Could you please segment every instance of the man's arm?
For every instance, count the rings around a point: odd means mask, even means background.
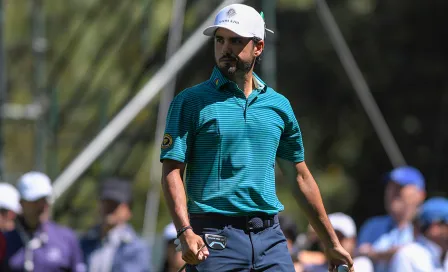
[[[183,227],[190,226],[186,201],[186,195],[182,177],[185,169],[185,164],[177,161],[165,159],[163,162],[162,188],[174,223],[178,230]],[[204,245],[202,238],[194,233],[191,229],[187,229],[179,238],[182,245],[182,254],[183,260],[190,264],[196,264],[206,259],[209,254],[208,249]]]
[[[184,172],[185,168],[185,164],[177,161],[164,159],[163,164],[162,187],[167,204],[173,220],[174,226],[175,224],[177,230],[183,227],[190,225],[187,208],[186,200],[186,196],[184,184],[182,179]]]
[[[290,162],[282,159],[278,159],[279,165],[288,182],[293,180],[297,186],[292,186],[294,195],[299,205],[304,212],[314,230],[315,230],[319,237],[326,247],[331,247],[339,245],[338,239],[329,220],[325,210],[319,189],[312,175],[304,162],[296,163]]]
[[[390,261],[395,254],[399,249],[399,247],[394,247],[394,248],[386,250],[387,251],[377,251],[379,252],[374,251],[370,252],[370,253],[366,255],[375,262],[380,261]]]
[[[332,267],[341,264],[347,264],[351,267],[353,266],[353,262],[349,254],[343,249],[329,220],[324,207],[320,191],[313,177],[305,163],[306,162],[295,163],[279,158],[278,159],[279,166],[288,181],[288,182],[293,181],[293,193],[300,207],[304,212],[310,223],[320,238],[326,249],[326,254]]]

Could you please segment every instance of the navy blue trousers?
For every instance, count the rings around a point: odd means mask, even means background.
[[[191,219],[191,224],[195,233],[204,237],[204,234],[215,234],[227,237],[227,244],[225,249],[221,250],[216,250],[208,247],[210,254],[208,258],[203,262],[197,265],[188,265],[186,270],[187,272],[206,271],[216,272],[233,271],[243,271],[252,272],[257,271],[294,272],[295,270],[291,257],[288,251],[286,239],[277,220],[273,226],[257,231],[249,231],[246,229],[233,227],[231,224],[224,226],[216,224],[216,226],[209,220]]]

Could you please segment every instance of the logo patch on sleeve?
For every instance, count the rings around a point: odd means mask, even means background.
[[[163,138],[161,146],[161,148],[167,148],[171,147],[171,146],[173,142],[171,135],[170,135],[166,133]]]

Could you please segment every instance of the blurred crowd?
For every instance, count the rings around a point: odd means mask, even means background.
[[[0,182],[0,271],[10,272],[23,271],[47,272],[58,271],[90,272],[155,271],[151,259],[151,251],[128,222],[132,216],[132,193],[130,181],[116,178],[107,179],[99,185],[98,200],[99,212],[97,224],[83,234],[79,235],[69,228],[53,222],[50,218],[52,188],[51,181],[45,174],[37,172],[29,172],[20,177],[15,186]],[[419,170],[408,166],[403,166],[392,170],[385,180],[385,204],[386,215],[373,217],[365,221],[361,226],[357,226],[349,215],[339,212],[330,214],[329,218],[343,246],[354,258],[355,272],[448,272],[448,199],[441,197],[426,198],[425,181]],[[325,253],[314,230],[309,226],[305,233],[299,233],[295,220],[282,213],[280,217],[280,225],[287,240],[287,244],[297,272],[328,272]],[[184,263],[175,243],[177,231],[171,222],[163,231],[164,249],[164,260],[159,272],[178,272]]]

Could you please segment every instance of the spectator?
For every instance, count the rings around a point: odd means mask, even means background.
[[[15,223],[14,221],[17,215],[21,213],[20,198],[18,191],[11,185],[7,183],[0,183],[0,231],[12,231],[15,227]]]
[[[307,267],[322,264],[326,262],[326,258],[322,250],[319,239],[316,233],[313,228],[309,225],[306,233],[300,234],[297,239],[298,247],[298,252],[297,256],[298,260],[303,267]]]
[[[389,272],[439,272],[448,271],[448,258],[447,254],[448,248],[448,200],[445,198],[433,198],[424,202],[415,222],[415,228],[416,238],[414,242],[403,247],[396,253],[391,262],[390,268]]]
[[[125,180],[119,179],[110,179],[103,182],[100,194],[100,224],[88,231],[81,241],[81,245],[88,268],[89,272],[101,272],[105,271],[120,272],[124,271],[143,272],[150,270],[150,253],[148,248],[144,241],[139,238],[132,227],[128,223],[132,216],[131,205],[132,207],[132,200],[131,183]]]
[[[163,267],[160,272],[176,272],[183,266],[184,262],[182,258],[182,254],[180,251],[176,251],[176,246],[174,242],[177,237],[177,231],[173,223],[171,223],[165,227],[163,237],[166,245],[165,252],[165,259]]]
[[[15,188],[11,185],[7,183],[0,183],[0,262],[1,264],[6,253],[6,241],[2,231],[12,231],[15,227],[15,221],[16,215],[21,212],[20,199],[19,194]],[[0,271],[6,270],[6,268],[2,268],[0,265]]]
[[[29,172],[20,177],[17,186],[21,197],[22,215],[18,216],[16,223],[15,229],[10,232],[5,233],[7,249],[5,261],[9,271],[23,271],[46,272],[66,271],[85,272],[85,266],[82,259],[82,254],[75,233],[70,229],[60,226],[49,220],[49,199],[52,193],[51,181],[45,174],[37,172]]]
[[[279,214],[279,219],[280,227],[287,241],[287,244],[288,250],[291,255],[293,261],[294,267],[296,272],[300,272],[303,271],[302,265],[300,263],[298,259],[298,250],[295,244],[296,240],[298,236],[298,229],[296,224],[289,216]]]
[[[329,215],[329,219],[336,233],[341,244],[348,253],[353,257],[356,246],[356,227],[355,223],[351,217],[345,214],[341,213],[334,213]],[[374,268],[372,263],[368,257],[360,256],[353,259],[355,271],[364,272],[373,272]],[[328,265],[326,261],[320,264],[308,266],[303,270],[306,272],[324,272],[328,271]]]
[[[425,181],[423,176],[420,171],[415,168],[408,166],[395,168],[388,176],[388,181],[385,191],[385,207],[388,215],[370,218],[361,228],[358,244],[358,254],[366,256],[373,260],[375,265],[375,271],[380,272],[384,272],[388,270],[388,263],[399,247],[412,242],[414,238],[413,231],[412,220],[419,206],[425,198]]]

